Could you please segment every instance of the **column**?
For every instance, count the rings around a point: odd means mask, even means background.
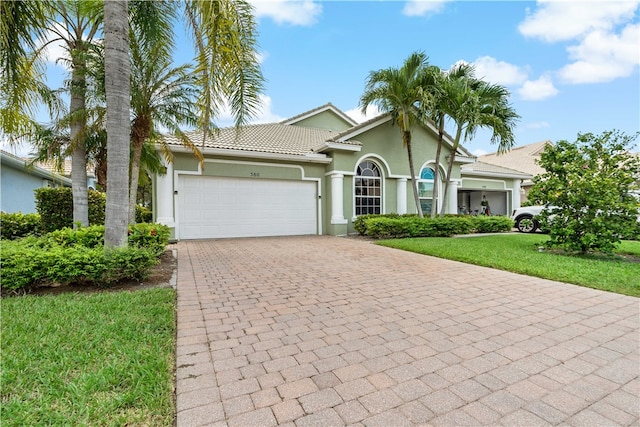
[[[396,182],[397,188],[396,192],[397,196],[397,203],[396,212],[401,215],[407,213],[407,178],[398,178]]]
[[[448,204],[446,211],[446,213],[454,214],[458,214],[458,191],[459,181],[455,180],[452,180],[449,185]]]
[[[167,225],[171,227],[175,227],[174,218],[174,191],[173,182],[174,176],[172,163],[168,163],[166,167],[167,170],[165,175],[158,175],[156,181],[156,194],[157,198],[156,203],[156,222]]]
[[[512,202],[511,211],[512,211],[520,207],[521,203],[521,180],[517,179],[514,180],[514,181],[512,193]],[[509,210],[508,215],[510,212]]]
[[[331,210],[332,214],[331,219],[331,224],[346,224],[347,220],[344,218],[343,201],[343,183],[344,175],[339,173],[335,173],[331,175]]]

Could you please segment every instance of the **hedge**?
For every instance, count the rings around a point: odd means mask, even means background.
[[[391,214],[389,215],[368,215],[357,218],[354,227],[362,234],[379,239],[384,238],[429,237],[449,237],[459,234],[501,232],[510,231],[514,224],[509,218],[501,216],[469,216],[447,215],[443,217],[429,218],[420,218],[415,215],[403,215]]]
[[[101,225],[81,228],[74,230],[67,228],[49,233],[40,237],[27,237],[19,240],[3,242],[0,248],[0,267],[2,271],[2,292],[25,290],[40,286],[78,284],[89,283],[101,286],[107,286],[125,279],[141,280],[145,278],[153,265],[157,264],[157,259],[164,251],[168,242],[169,230],[168,226],[157,224],[137,224],[129,229],[128,247],[106,250],[103,246],[105,227]]]
[[[40,215],[34,213],[24,214],[19,212],[17,213],[6,213],[2,212],[0,215],[0,234],[3,239],[11,240],[28,236],[36,236],[41,234],[41,228]]]
[[[73,198],[71,188],[44,188],[35,189],[36,205],[36,209],[41,216],[43,232],[49,232],[67,227],[73,227]],[[104,224],[106,200],[106,194],[95,190],[88,190],[88,213],[90,225]],[[152,214],[150,210],[140,206],[136,206],[136,222],[141,223],[146,222],[150,222],[152,218]]]

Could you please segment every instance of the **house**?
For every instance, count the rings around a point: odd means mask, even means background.
[[[531,176],[530,178],[524,179],[521,185],[522,191],[522,201],[527,200],[527,196],[531,187],[533,186],[533,182],[532,178],[539,174],[546,172],[538,163],[541,154],[547,145],[552,144],[549,140],[542,141],[517,147],[503,154],[493,153],[477,157],[478,161],[501,167],[514,169]]]
[[[416,177],[410,177],[406,151],[398,127],[393,125],[390,115],[382,115],[359,124],[330,103],[278,123],[247,125],[237,131],[233,128],[222,129],[212,137],[204,139],[200,132],[187,133],[190,141],[200,148],[204,156],[203,166],[176,136],[166,135],[163,141],[173,154],[173,162],[167,165],[167,174],[154,179],[154,220],[169,225],[175,239],[189,239],[317,234],[344,235],[354,232],[353,221],[359,215],[374,213],[413,213],[417,211],[411,186],[417,183],[423,211],[431,210],[434,173],[444,174],[449,155],[456,155],[446,212],[459,213],[463,204],[478,209],[483,194],[490,194],[499,213],[507,214],[520,203],[520,181],[530,175],[504,168],[490,171],[471,170],[464,177],[462,166],[475,163],[476,159],[463,147],[452,153],[452,139],[446,134],[440,165],[435,164],[437,131],[433,125],[416,126],[411,133]],[[441,207],[442,197],[435,201]]]
[[[0,169],[0,185],[1,189],[0,206],[0,210],[7,213],[13,213],[17,212],[28,213],[36,213],[36,208],[34,190],[43,187],[61,187],[59,186],[71,187],[71,180],[50,171],[37,166],[31,166],[30,162],[4,151],[0,151],[1,168]]]
[[[69,158],[65,158],[59,167],[56,162],[51,160],[47,161],[36,161],[35,165],[41,168],[64,176],[71,179],[72,169],[72,160]],[[92,163],[88,162],[86,167],[87,175],[87,188],[95,191],[97,187],[97,181],[95,167]],[[32,162],[32,159],[28,160]]]

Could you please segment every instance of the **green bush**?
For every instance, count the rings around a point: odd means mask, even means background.
[[[72,190],[69,188],[40,188],[35,191],[36,199],[36,209],[40,213],[42,220],[42,225],[44,232],[49,232],[67,227],[73,227],[73,201]],[[105,216],[106,194],[95,190],[88,190],[88,207],[89,225],[96,225],[104,224]],[[145,223],[152,221],[152,212],[148,209],[141,206],[136,206],[136,223]]]
[[[471,220],[474,233],[484,233],[507,232],[511,230],[514,226],[513,221],[509,217],[503,216],[484,216],[475,216],[467,217]]]
[[[76,229],[66,228],[52,232],[40,237],[28,237],[15,241],[2,242],[0,258],[0,266],[2,270],[2,292],[48,285],[61,285],[90,283],[102,286],[107,286],[124,279],[140,280],[145,278],[151,268],[165,249],[169,236],[169,227],[159,224],[137,224],[129,227],[128,247],[104,250],[104,226],[98,225]]]
[[[157,259],[154,253],[144,248],[133,247],[114,249],[106,251],[102,248],[88,248],[81,246],[66,247],[54,246],[45,251],[35,245],[29,245],[26,240],[5,242],[2,247],[2,292],[13,291],[48,285],[64,285],[89,283],[101,286],[107,286],[124,279],[141,280],[145,278],[151,267],[157,263]]]
[[[469,216],[449,215],[433,218],[420,218],[415,215],[392,215],[366,215],[362,217],[358,217],[354,223],[360,233],[377,238],[429,237],[448,237],[461,234],[503,232],[511,230],[513,223],[508,217],[498,216],[491,217],[483,216]]]
[[[28,236],[36,236],[40,234],[41,228],[40,216],[34,213],[24,214],[19,212],[17,213],[6,213],[2,212],[0,215],[0,234],[3,239],[11,240]]]

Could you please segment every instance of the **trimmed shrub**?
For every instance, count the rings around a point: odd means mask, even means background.
[[[19,212],[17,213],[6,213],[2,212],[0,215],[0,234],[3,239],[11,240],[29,236],[36,236],[41,234],[41,226],[40,215],[34,213],[24,214]]]
[[[420,218],[415,215],[400,216],[396,215],[366,215],[358,224],[358,231],[375,238],[431,237],[449,237],[460,234],[499,232],[510,231],[514,224],[509,218],[501,216],[488,217],[484,216],[469,216],[449,215],[433,218],[428,217]]]
[[[107,286],[124,279],[140,280],[145,278],[151,267],[157,263],[157,258],[164,252],[170,234],[168,226],[157,224],[137,224],[130,227],[128,241],[130,247],[105,250],[103,246],[104,238],[104,226],[100,225],[76,229],[66,228],[49,233],[41,237],[27,237],[18,241],[4,242],[1,248],[0,265],[2,269],[2,292],[48,285],[64,285],[90,283],[100,286]]]
[[[468,217],[471,221],[473,225],[473,233],[485,233],[506,232],[510,231],[514,227],[514,223],[509,217],[503,216],[484,216],[474,216]]]
[[[64,285],[89,283],[104,287],[124,279],[142,280],[147,276],[151,267],[157,263],[157,258],[152,252],[144,248],[130,247],[106,251],[102,248],[88,248],[81,246],[66,247],[54,246],[44,251],[36,245],[27,245],[27,239],[18,241],[6,242],[2,248],[2,291],[14,291],[48,285]]]
[[[40,213],[42,220],[42,225],[44,232],[49,232],[67,227],[73,227],[73,201],[72,190],[69,188],[41,188],[35,190],[36,198],[36,209]],[[106,198],[106,194],[95,190],[88,190],[88,207],[89,225],[96,225],[104,224],[105,216]],[[136,206],[136,223],[143,223],[152,221],[152,212],[148,209],[141,206]]]

